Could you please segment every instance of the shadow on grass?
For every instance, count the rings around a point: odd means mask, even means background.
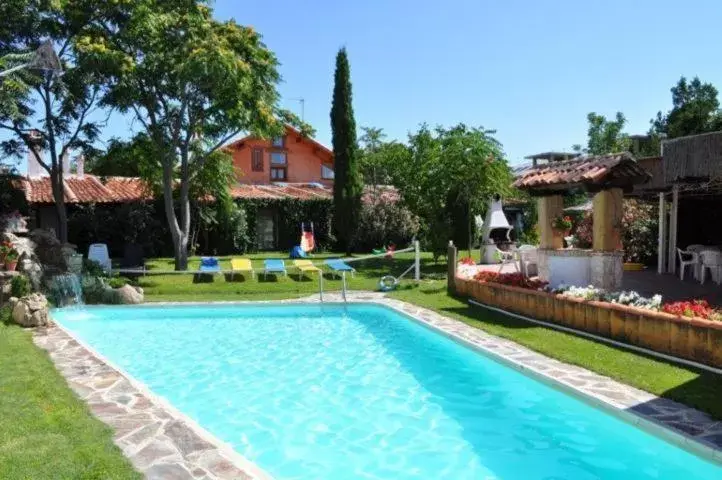
[[[279,280],[279,276],[273,273],[268,273],[270,274],[262,274],[258,275],[258,282],[261,283],[277,283]]]
[[[296,273],[292,273],[287,276],[293,280],[299,282],[311,282],[314,280],[308,274]]]
[[[214,274],[204,273],[196,273],[194,274],[193,275],[193,283],[213,283],[215,275]]]
[[[249,281],[248,274],[240,273],[226,273],[228,274],[224,274],[225,280],[226,282],[233,283],[244,283],[248,281]]]

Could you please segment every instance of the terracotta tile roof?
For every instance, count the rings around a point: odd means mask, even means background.
[[[135,177],[109,177],[101,178],[94,175],[87,174],[82,177],[72,176],[64,178],[64,187],[65,201],[70,204],[83,203],[117,203],[148,200],[153,198],[142,179]],[[231,193],[234,198],[263,199],[272,199],[295,198],[303,200],[308,199],[330,199],[332,195],[332,190],[317,184],[302,184],[280,183],[265,185],[239,185],[232,187]],[[32,204],[54,203],[51,184],[49,176],[17,179],[15,185],[24,191],[27,201]]]
[[[264,198],[273,199],[294,198],[303,200],[312,199],[330,199],[332,196],[332,190],[319,184],[314,184],[304,183],[300,184],[292,183],[278,183],[261,185],[245,184],[237,185],[231,189],[231,193],[234,198]]]
[[[69,176],[64,179],[63,189],[66,203],[112,203],[141,200],[151,198],[146,191],[144,182],[138,178],[126,177],[109,177],[102,179],[93,175],[87,174],[81,177]],[[16,186],[24,191],[27,201],[32,204],[43,203],[54,203],[50,177],[35,177],[16,180]]]
[[[553,162],[529,168],[521,173],[514,182],[512,186],[525,190],[561,190],[573,187],[585,186],[589,187],[600,186],[615,186],[624,187],[646,182],[651,176],[636,161],[631,154],[625,152],[616,154],[583,157],[573,160]]]

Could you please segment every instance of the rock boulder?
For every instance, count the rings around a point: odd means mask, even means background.
[[[144,294],[142,288],[127,284],[122,287],[113,290],[116,298],[116,303],[121,304],[138,304],[143,303],[144,298]]]
[[[49,323],[48,308],[48,301],[41,293],[34,293],[18,299],[14,302],[14,306],[12,310],[12,318],[18,324],[24,327],[33,327],[44,326]]]

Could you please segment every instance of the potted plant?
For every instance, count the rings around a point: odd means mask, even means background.
[[[7,253],[5,254],[4,261],[5,266],[6,270],[11,271],[15,271],[18,261],[19,254],[16,249],[12,249]]]
[[[563,233],[563,236],[568,236],[571,232],[572,224],[572,220],[570,216],[559,215],[553,219],[552,226],[556,231]]]
[[[0,267],[4,266],[7,255],[13,250],[13,246],[11,242],[7,241],[3,241],[0,245]]]

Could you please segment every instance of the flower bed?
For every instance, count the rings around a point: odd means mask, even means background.
[[[520,273],[500,273],[488,271],[481,271],[474,276],[474,280],[478,281],[495,283],[533,290],[537,290],[546,287],[547,283],[539,280],[535,280],[525,277]]]
[[[658,309],[676,311],[670,304],[661,306],[661,297],[644,298],[633,292],[604,293],[596,289],[583,288],[569,288],[561,293],[552,292],[487,280],[486,275],[479,275],[480,280],[456,278],[454,286],[458,295],[469,297],[481,303],[533,318],[581,330],[660,352],[715,366],[722,367],[722,322],[698,317],[685,316],[686,309],[681,309],[682,314],[672,314]],[[494,280],[500,279],[491,275]]]
[[[690,301],[682,301],[664,304],[661,308],[664,312],[675,315],[694,318],[695,317],[709,320],[722,321],[722,312],[711,308],[707,301],[703,300],[694,300]]]

